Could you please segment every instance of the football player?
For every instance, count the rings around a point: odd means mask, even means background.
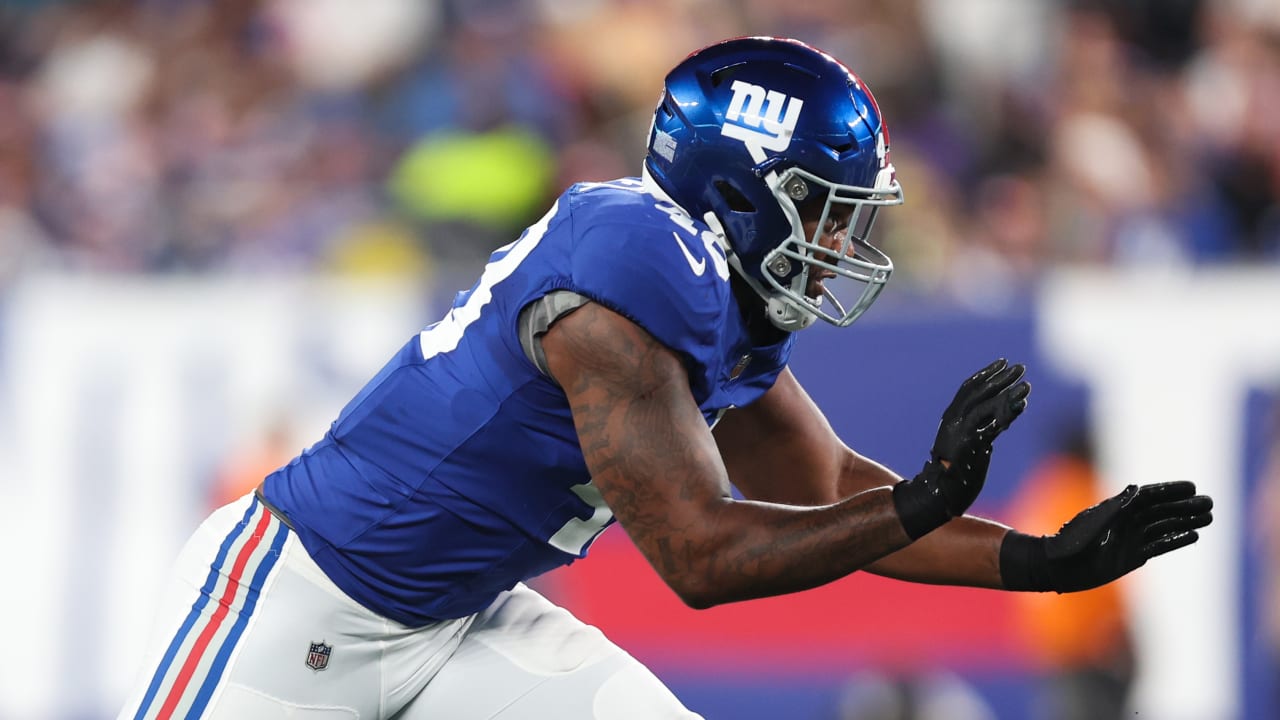
[[[671,70],[652,123],[642,177],[575,185],[514,242],[496,251],[473,288],[459,294],[447,316],[414,336],[348,404],[319,443],[268,477],[256,492],[212,514],[183,550],[152,657],[121,718],[696,718],[648,670],[602,635],[526,587],[522,581],[584,556],[598,533],[617,520],[673,592],[694,608],[806,590],[862,569],[907,580],[1031,591],[1075,591],[1110,582],[1160,554],[1191,544],[1210,519],[1211,501],[1185,482],[1131,488],[1079,514],[1055,535],[1033,537],[964,513],[983,488],[993,442],[1024,411],[1030,389],[1022,366],[998,360],[965,381],[946,410],[921,472],[907,480],[844,445],[786,365],[798,332],[819,320],[846,327],[871,305],[892,272],[892,262],[870,240],[877,212],[902,202],[884,120],[868,88],[839,61],[799,41],[761,37],[730,40],[697,51]]]

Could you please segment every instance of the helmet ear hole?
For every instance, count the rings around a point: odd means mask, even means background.
[[[737,72],[740,64],[734,64],[717,70],[711,73],[709,79],[713,88],[717,88],[727,80],[733,77]]]
[[[721,196],[732,211],[736,212],[751,213],[756,211],[756,207],[750,201],[747,197],[731,184],[723,180],[715,180],[713,184],[716,190]]]

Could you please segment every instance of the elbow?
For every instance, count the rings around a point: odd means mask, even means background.
[[[708,592],[693,592],[686,590],[676,590],[676,594],[685,605],[690,608],[696,610],[705,610],[720,604],[724,601]]]
[[[694,610],[703,610],[745,598],[749,594],[747,578],[729,570],[722,559],[733,555],[743,533],[723,529],[734,524],[719,521],[715,513],[721,508],[711,507],[704,514],[706,527],[721,527],[720,533],[687,533],[681,548],[674,551],[663,542],[641,545],[642,550],[663,581],[685,605]],[[733,501],[725,499],[725,505],[731,505]]]
[[[664,578],[669,586],[681,601],[688,607],[695,610],[705,610],[734,600],[724,588],[700,578],[693,579],[687,578]]]

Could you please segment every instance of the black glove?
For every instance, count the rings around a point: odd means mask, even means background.
[[[931,459],[914,478],[898,483],[894,488],[894,503],[904,528],[913,541],[953,518],[963,514],[976,498],[984,485],[994,439],[1012,424],[1026,407],[1030,384],[1022,380],[1026,368],[1020,364],[1008,366],[1006,360],[1000,358],[965,381],[944,413],[931,452]]]
[[[1001,547],[1000,566],[1005,588],[1009,590],[1072,592],[1094,588],[1112,581],[1143,565],[1148,559],[1194,543],[1199,537],[1196,530],[1212,523],[1212,500],[1209,496],[1197,495],[1194,483],[1181,481],[1140,486],[1131,485],[1119,494],[1079,513],[1054,535],[1035,537],[1012,531],[1007,534]]]

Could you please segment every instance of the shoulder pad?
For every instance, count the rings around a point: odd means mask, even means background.
[[[714,351],[729,297],[728,264],[714,234],[702,223],[694,220],[678,207],[645,191],[638,181],[578,185],[573,194],[572,220],[575,240],[570,267],[573,289],[632,320],[673,350],[705,363]]]

